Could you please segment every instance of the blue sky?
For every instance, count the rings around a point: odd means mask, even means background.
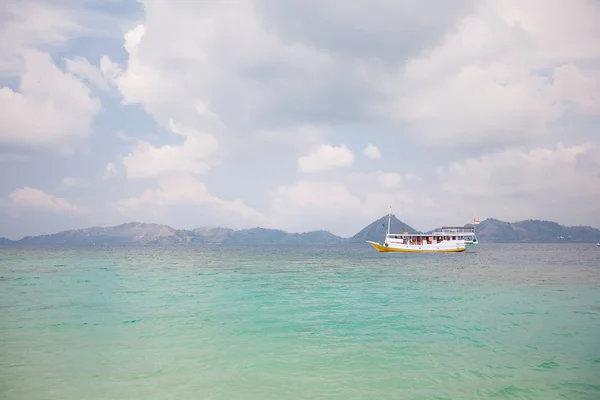
[[[217,225],[238,228],[261,226],[297,231],[323,229],[349,236],[385,213],[390,204],[399,218],[421,230],[491,217],[512,221],[531,218],[599,226],[600,170],[600,46],[600,5],[594,2],[444,1],[304,1],[270,2],[261,0],[212,2],[102,0],[59,1],[6,1],[0,14],[0,234],[12,238],[62,230],[135,221],[164,223],[180,229]]]

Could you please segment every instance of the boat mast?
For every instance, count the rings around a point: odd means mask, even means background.
[[[391,216],[391,205],[389,208],[388,218],[387,233],[389,236],[390,232]]]

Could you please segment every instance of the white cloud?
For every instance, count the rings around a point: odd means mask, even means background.
[[[127,215],[134,213],[147,216],[157,212],[169,213],[175,207],[190,206],[208,207],[208,213],[216,214],[225,220],[240,219],[247,224],[255,224],[268,225],[269,221],[259,212],[249,207],[240,199],[229,201],[221,199],[209,193],[205,185],[189,174],[176,174],[157,179],[158,189],[146,189],[139,197],[131,197],[118,202],[119,209]],[[188,219],[194,219],[194,216],[188,216]]]
[[[396,173],[382,173],[378,175],[378,178],[382,185],[387,188],[392,188],[396,186],[402,182],[402,177],[400,174]]]
[[[8,86],[0,89],[0,143],[33,146],[53,146],[65,149],[73,146],[73,140],[90,135],[92,118],[100,111],[100,102],[95,98],[91,97],[89,89],[82,83],[71,75],[63,72],[54,65],[48,55],[35,51],[30,51],[25,54],[26,70],[21,77],[20,92],[13,92]]]
[[[280,186],[272,195],[269,213],[275,226],[294,231],[302,231],[320,229],[330,230],[337,234],[348,236],[353,235],[365,225],[380,217],[386,213],[390,205],[394,207],[394,213],[399,217],[410,223],[419,220],[424,223],[436,223],[434,218],[427,217],[436,206],[435,202],[428,196],[417,190],[408,190],[397,187],[375,188],[338,181],[323,181],[301,180],[294,184],[285,186]],[[359,176],[358,179],[365,179],[367,176]]]
[[[577,170],[577,159],[591,150],[588,144],[576,146],[566,147],[560,144],[554,149],[536,148],[529,151],[509,150],[452,163],[449,168],[441,170],[442,175],[451,179],[442,187],[446,192],[475,196],[479,195],[494,196],[502,195],[507,196],[528,193],[540,193],[549,188],[562,187],[574,183],[583,184],[589,178],[588,174],[580,174]]]
[[[3,0],[2,5],[2,23],[0,25],[0,73],[10,76],[19,75],[23,67],[23,51],[42,45],[46,46],[63,42],[82,32],[83,28],[65,13],[62,9],[51,4],[31,1],[19,1]]]
[[[50,194],[44,192],[38,189],[28,187],[24,187],[15,190],[8,196],[13,205],[20,207],[32,207],[58,213],[78,214],[82,214],[83,210],[81,207],[73,205],[63,198],[56,197]]]
[[[92,145],[102,143],[90,157],[112,161],[95,179],[123,173],[129,180],[142,180],[148,190],[120,202],[123,217],[141,219],[160,213],[168,224],[176,213],[186,222],[190,214],[217,218],[214,223],[227,225],[236,219],[294,230],[324,228],[348,235],[387,211],[389,204],[400,218],[425,230],[443,223],[463,223],[475,216],[519,219],[534,216],[600,225],[594,203],[598,198],[598,137],[594,127],[600,113],[600,23],[600,5],[586,0],[563,2],[499,0],[445,4],[430,0],[417,3],[359,0],[352,3],[335,1],[316,7],[316,1],[289,0],[285,5],[260,0],[236,2],[139,1],[145,13],[124,31],[114,30],[124,42],[125,60],[87,48],[84,54],[70,54],[97,34],[98,27],[86,25],[98,8],[82,14],[88,0],[67,8],[65,2],[8,1],[0,14],[0,74],[11,86],[0,90],[0,162],[6,167],[17,159],[13,148],[22,146],[69,150],[91,133],[90,126],[101,107],[86,85],[121,96],[122,109],[112,100]],[[358,172],[354,153],[345,146],[320,145],[324,143],[370,144],[360,151],[365,158],[381,159],[381,150],[369,142],[375,137],[384,138],[379,145],[393,146],[403,163],[384,158],[376,164],[382,170]],[[52,164],[52,155],[37,155],[29,149],[24,150],[31,168]],[[40,171],[39,179],[61,183],[64,174],[50,167]],[[84,156],[62,161],[72,171],[86,172]],[[292,184],[296,172],[330,171]],[[161,126],[153,132],[146,132],[153,122],[141,119],[138,107]],[[103,130],[120,130],[121,143],[115,144]],[[265,188],[277,188],[269,202],[264,195]],[[71,177],[62,181],[63,189],[77,184]],[[141,141],[138,129],[155,136]],[[114,43],[105,42],[97,48],[113,50]],[[416,179],[405,169],[413,168],[423,179]],[[432,144],[452,151],[432,152]],[[238,181],[259,176],[257,184]],[[196,178],[207,173],[206,183],[212,191]],[[68,40],[85,34],[82,42]],[[21,76],[21,87],[12,86]],[[116,180],[111,189],[121,190]],[[244,178],[235,177],[242,168]],[[127,190],[143,183],[133,182]]]
[[[154,146],[146,142],[140,142],[134,147],[133,151],[122,159],[129,179],[145,179],[154,178],[173,173],[186,173],[201,174],[209,170],[211,166],[207,160],[219,149],[218,141],[211,135],[198,132],[192,129],[179,127],[171,120],[171,130],[175,133],[185,137],[183,145],[166,145],[159,147]]]
[[[600,7],[592,2],[578,1],[566,3],[493,1],[479,4],[476,10],[461,21],[453,32],[447,35],[438,46],[407,63],[404,69],[382,81],[382,90],[387,91],[392,101],[382,106],[392,119],[412,122],[419,131],[419,136],[438,146],[470,146],[488,143],[521,143],[534,141],[551,133],[550,125],[564,117],[572,117],[564,103],[572,102],[583,112],[598,112],[598,101],[595,95],[600,81],[597,67],[580,68],[586,60],[600,57],[596,43],[600,33]]]
[[[299,157],[298,162],[298,170],[301,172],[306,172],[310,173],[326,171],[330,169],[351,167],[354,162],[354,153],[344,145],[342,145],[337,147],[329,145],[322,145],[309,155]]]
[[[598,7],[586,1],[576,1],[571,5],[493,1],[466,7],[441,7],[421,18],[427,5],[393,5],[383,2],[376,7],[407,19],[405,26],[420,26],[419,44],[432,47],[412,48],[415,44],[393,30],[398,18],[375,12],[371,21],[362,21],[362,10],[373,6],[367,2],[359,2],[349,9],[345,3],[333,3],[316,11],[299,4],[300,20],[313,18],[317,23],[309,32],[279,20],[281,16],[290,16],[286,10],[261,2],[184,4],[179,2],[144,1],[145,20],[125,34],[125,47],[130,58],[122,72],[115,72],[115,79],[126,104],[139,104],[164,127],[171,118],[200,131],[207,130],[216,134],[214,120],[198,112],[196,103],[206,104],[220,123],[217,137],[229,143],[242,145],[225,147],[240,154],[265,151],[246,138],[262,138],[256,131],[275,133],[294,143],[293,131],[288,127],[318,122],[328,124],[349,120],[364,121],[382,114],[393,122],[409,122],[418,132],[416,138],[438,146],[486,147],[482,145],[530,142],[548,135],[549,125],[566,116],[563,100],[579,103],[581,109],[596,110],[593,96],[597,75],[578,64],[584,55],[595,57],[594,40],[585,33],[599,31],[593,23]],[[371,46],[367,49],[341,39],[348,23],[365,28],[365,40],[373,41],[371,26],[375,24],[397,40],[381,37],[388,45],[402,43],[406,63],[391,62],[388,47]],[[580,17],[582,24],[569,22],[560,39],[552,30],[564,14]],[[567,78],[581,83],[577,94],[554,87]],[[566,57],[573,57],[578,76],[560,71]],[[335,23],[326,29],[317,22],[325,15]],[[555,51],[545,36],[556,38],[562,51]],[[379,158],[373,148],[364,152],[367,157]],[[424,25],[442,28],[425,32]]]
[[[93,65],[86,59],[82,57],[76,57],[73,59],[65,59],[66,68],[71,74],[78,77],[101,90],[106,91],[111,89],[110,83],[112,81],[105,75],[101,69]],[[111,68],[112,63],[108,61],[109,64],[105,65],[106,68]],[[107,72],[111,73],[109,69]],[[114,77],[115,72],[112,73]]]
[[[348,234],[355,227],[349,228],[348,226],[365,212],[361,205],[361,199],[350,192],[342,182],[329,181],[321,182],[315,181],[301,180],[292,185],[280,187],[273,193],[269,213],[274,225],[280,228],[298,232],[325,229],[337,234]]]
[[[71,177],[64,177],[62,181],[62,185],[67,188],[69,188],[81,185],[83,183],[82,179]]]
[[[361,205],[360,200],[349,192],[345,185],[339,182],[325,182],[301,180],[292,186],[280,186],[276,191],[274,207],[278,212],[285,213],[289,208],[299,207],[304,209],[329,211],[336,210],[355,210]]]
[[[443,181],[442,190],[445,198],[452,204],[452,208],[458,212],[476,209],[485,216],[511,220],[534,218],[568,221],[572,223],[600,225],[600,219],[595,218],[600,190],[600,155],[598,147],[586,144],[567,147],[559,144],[556,148],[535,148],[528,151],[513,149],[456,162],[439,171]]]
[[[426,47],[415,48],[395,57],[384,54],[383,48],[353,46],[339,40],[347,20],[365,27],[376,21],[394,38],[393,23],[382,14],[373,15],[373,21],[354,20],[368,4],[358,4],[340,16],[341,3],[333,3],[317,12],[305,7],[299,18],[317,19],[325,15],[335,16],[335,29],[317,35],[318,24],[309,32],[285,24],[271,8],[260,2],[193,4],[157,1],[144,3],[145,20],[126,35],[125,44],[129,56],[127,66],[113,68],[115,80],[126,104],[139,104],[165,128],[172,118],[198,132],[209,133],[223,145],[209,155],[194,156],[202,146],[187,142],[196,135],[184,135],[183,143],[162,145],[138,144],[127,158],[128,177],[139,179],[154,178],[180,173],[204,174],[228,150],[244,160],[252,159],[252,154],[282,154],[298,156],[297,169],[301,172],[314,172],[353,167],[354,155],[346,146],[316,145],[330,140],[346,120],[372,123],[371,117],[384,115],[394,131],[407,132],[416,157],[420,138],[430,145],[471,147],[472,154],[485,152],[497,144],[518,146],[552,141],[553,123],[582,114],[594,115],[598,109],[594,89],[598,81],[595,63],[583,63],[586,54],[596,57],[593,42],[583,31],[596,32],[596,26],[591,23],[596,7],[585,12],[588,3],[576,2],[571,11],[583,21],[582,25],[572,24],[560,38],[560,51],[551,48],[544,35],[552,35],[558,14],[568,15],[564,5],[496,1],[474,5],[445,36],[429,35]],[[420,190],[405,194],[409,174],[381,171],[372,177],[371,192],[363,192],[353,187],[347,200],[359,199],[362,207],[373,204],[385,208],[397,199],[426,222],[445,216],[432,199],[440,194],[441,177],[431,177],[418,183]],[[415,23],[427,25],[434,20],[449,29],[447,12],[429,16]],[[362,151],[366,157],[379,158],[382,153],[372,144]],[[317,127],[307,141],[297,127]],[[307,188],[303,186],[281,186],[280,199],[289,191]],[[423,15],[413,6],[398,6],[409,15]],[[436,161],[423,156],[424,160],[434,169]],[[337,185],[334,197],[343,191]],[[339,182],[348,190],[348,182]]]
[[[554,82],[551,89],[552,98],[561,100],[568,103],[573,104],[577,107],[577,110],[583,114],[594,115],[600,114],[600,96],[597,95],[600,93],[600,71],[596,70],[590,71],[585,71],[581,68],[573,64],[565,64],[556,68],[554,75]]]
[[[114,84],[116,80],[122,73],[121,67],[116,63],[112,62],[108,56],[102,56],[100,62],[100,71],[104,80],[108,81],[109,84]]]
[[[96,7],[89,7],[96,0],[88,0],[71,2],[34,0],[2,0],[0,14],[0,76],[19,76],[24,66],[24,54],[30,50],[41,50],[52,53],[59,51],[64,53],[69,51],[70,40],[83,36],[100,38],[117,38],[123,34],[122,26],[129,23],[130,15],[105,13]]]
[[[382,157],[379,149],[376,145],[369,144],[364,148],[363,153],[366,157],[373,159],[379,159]]]
[[[379,170],[374,172],[362,172],[349,174],[346,182],[350,185],[354,186],[358,185],[367,192],[378,192],[384,190],[396,190],[402,187],[406,190],[414,190],[414,185],[421,182],[419,177],[411,173],[406,173],[402,174],[397,172],[392,172]]]
[[[294,127],[318,125],[329,112],[313,100],[334,81],[339,82],[337,65],[343,65],[333,54],[299,42],[287,43],[265,25],[262,17],[252,2],[229,2],[191,3],[156,1],[144,2],[145,20],[127,33],[124,44],[129,56],[126,67],[115,79],[126,104],[139,104],[163,126],[167,127],[171,118],[195,130],[211,132],[232,145],[222,148],[221,151],[235,151],[243,156],[250,150],[264,155],[261,148],[253,143],[245,147],[234,145],[239,143],[248,144],[248,137],[264,138],[265,132],[281,134],[289,142],[295,142]],[[303,113],[309,117],[302,121],[296,120],[297,113]],[[197,104],[202,104],[210,113],[199,112]],[[338,101],[330,101],[331,107],[337,107]]]
[[[270,129],[259,129],[252,135],[247,138],[241,138],[240,142],[241,148],[248,150],[245,155],[242,151],[237,152],[237,157],[249,157],[248,153],[257,154],[269,154],[269,157],[276,157],[281,155],[286,158],[291,154],[301,154],[319,146],[327,137],[328,132],[321,127],[312,125],[300,125],[278,130]]]
[[[272,197],[270,212],[276,225],[291,230],[330,229],[339,234],[350,235],[376,218],[382,216],[391,205],[396,216],[418,229],[426,230],[446,224],[464,224],[474,219],[497,218],[510,221],[533,219],[555,220],[560,223],[600,226],[597,210],[600,193],[600,145],[585,143],[580,145],[565,146],[560,144],[552,148],[535,148],[528,150],[510,149],[451,163],[439,169],[438,173],[422,179],[413,175],[382,171],[349,175],[347,181],[299,181],[292,185],[279,187]]]
[[[111,162],[108,162],[105,167],[104,169],[103,176],[102,174],[103,179],[109,179],[115,175],[117,173],[117,169],[115,164]]]
[[[562,61],[569,59],[576,61],[587,60],[600,57],[600,50],[596,44],[596,40],[600,35],[600,27],[598,23],[600,16],[600,6],[596,2],[584,0],[575,0],[567,2],[549,2],[542,0],[523,2],[516,0],[510,1],[496,0],[490,3],[492,13],[507,23],[520,28],[528,33],[528,40],[531,44],[535,56],[541,59],[558,60]]]

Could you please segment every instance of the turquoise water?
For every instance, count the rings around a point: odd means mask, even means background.
[[[282,246],[238,247],[0,248],[0,399],[505,399],[600,399],[600,249],[592,245],[480,245],[458,254],[380,254],[363,245],[338,248]]]

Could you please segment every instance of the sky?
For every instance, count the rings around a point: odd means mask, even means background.
[[[600,2],[587,0],[491,0],[487,1],[401,0],[174,1],[164,0],[4,0],[0,6],[0,236],[11,238],[134,221],[167,224],[180,230],[206,226],[279,228],[294,232],[324,229],[348,237],[387,212],[390,205],[398,218],[420,230],[493,218],[504,220],[545,219],[568,225],[600,225]]]

